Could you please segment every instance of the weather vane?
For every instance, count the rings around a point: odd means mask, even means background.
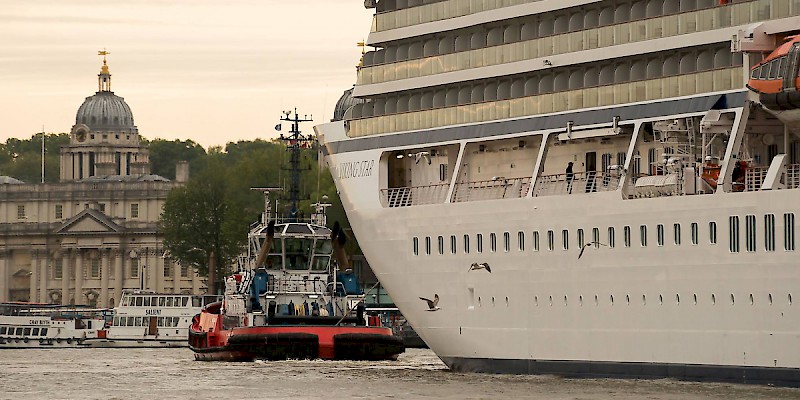
[[[103,57],[103,63],[106,64],[106,56],[112,53],[108,52],[105,48],[101,51],[98,51],[98,55],[102,55]]]

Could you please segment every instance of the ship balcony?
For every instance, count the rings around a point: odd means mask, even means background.
[[[381,190],[381,202],[384,207],[404,207],[414,205],[441,204],[445,201],[449,188],[449,184],[437,184],[433,185],[429,185],[409,187],[403,187],[384,189]]]
[[[581,172],[574,173],[572,179],[568,179],[566,174],[541,175],[537,180],[534,196],[540,197],[545,196],[577,194],[611,191],[617,191],[620,182],[620,178],[617,172]]]
[[[769,167],[749,167],[745,173],[745,179],[743,185],[740,183],[734,183],[734,190],[751,192],[752,191],[760,191],[767,174]],[[800,188],[800,164],[794,164],[786,166],[784,179],[783,183],[786,189],[795,189]]]

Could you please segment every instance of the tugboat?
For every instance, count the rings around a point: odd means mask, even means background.
[[[332,229],[327,228],[325,210],[330,204],[316,203],[310,221],[297,220],[296,197],[292,197],[292,211],[282,221],[272,217],[269,193],[277,189],[256,189],[265,192],[265,209],[260,220],[248,234],[248,253],[239,262],[239,272],[226,277],[223,301],[208,304],[194,317],[189,330],[189,347],[194,351],[196,360],[211,361],[237,361],[297,359],[364,360],[395,360],[405,349],[402,339],[394,335],[390,328],[368,325],[364,313],[364,296],[349,266],[344,248],[347,237],[337,222]],[[299,149],[298,119],[290,120],[293,122],[291,143],[296,153]],[[297,194],[294,177],[291,193]],[[292,171],[297,171],[294,161]]]

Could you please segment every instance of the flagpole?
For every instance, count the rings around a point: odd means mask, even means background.
[[[45,183],[45,133],[44,124],[42,127],[42,135],[41,156],[41,183]]]

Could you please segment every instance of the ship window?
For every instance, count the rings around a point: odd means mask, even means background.
[[[31,334],[31,328],[29,327],[27,327],[23,329],[23,336],[30,336]]]
[[[533,234],[533,250],[535,251],[539,251],[539,233],[538,231],[534,231]]]
[[[0,327],[0,335],[6,334],[7,328],[8,327]]]
[[[159,297],[159,305],[160,307],[164,307],[166,303],[166,298],[164,297]]]
[[[600,244],[600,237],[599,228],[593,228],[593,235],[592,233],[593,243],[595,248],[599,248]]]
[[[183,297],[182,300],[182,307],[187,307],[188,305],[189,298],[187,297]]]
[[[157,320],[157,326],[159,327],[163,327],[164,325],[164,318],[162,317],[158,317]]]
[[[770,67],[769,76],[768,74],[769,79],[776,79],[778,74],[779,65],[780,59],[776,59],[771,61],[769,65]]]
[[[646,247],[647,245],[647,229],[646,225],[641,225],[640,228],[640,243],[642,247]]]
[[[33,328],[32,330],[32,334],[30,335],[35,336],[39,336],[39,333],[40,329],[38,328]]]
[[[314,243],[314,239],[284,239],[285,257],[285,267],[289,270],[308,270],[310,267],[310,259]]]
[[[715,221],[711,221],[710,223],[709,221],[709,240],[710,244],[714,245],[717,244],[717,226]]]
[[[784,72],[786,65],[784,65],[787,58],[785,56],[780,58],[777,61],[777,74],[776,78],[780,79],[784,77]]]
[[[141,307],[143,304],[143,298],[141,297],[136,297],[136,306]]]
[[[152,299],[148,296],[143,298],[143,306],[145,307],[149,307],[151,304],[150,299]]]
[[[584,246],[585,242],[584,234],[584,230],[582,229],[578,229],[577,232],[577,239],[578,247],[581,248]]]
[[[134,327],[135,326],[143,326],[142,323],[143,323],[142,318],[143,317],[135,317]]]
[[[775,214],[768,214],[764,216],[765,230],[765,251],[775,251]]]
[[[756,251],[756,219],[755,215],[746,215],[746,252],[752,252]]]
[[[21,336],[23,331],[23,328],[19,327],[20,328],[16,328],[16,333],[14,333],[18,336]]]
[[[609,227],[608,230],[608,247],[610,248],[614,248],[615,246],[615,228],[613,227]]]
[[[412,239],[413,245],[413,252],[415,256],[418,255],[419,255],[419,241],[418,237],[413,237],[413,241]]]
[[[166,307],[173,307],[173,298],[171,297],[167,297],[166,300]]]
[[[664,227],[662,224],[658,224],[657,227],[657,242],[658,246],[663,246],[664,244],[664,238],[665,234],[664,233]]]
[[[48,328],[42,328],[41,331],[41,336],[47,336],[48,330]]]
[[[563,250],[568,250],[569,246],[569,231],[565,229],[566,230],[562,230],[562,244]]]
[[[476,236],[477,248],[477,252],[482,254],[483,248],[482,234],[477,234]]]
[[[693,245],[697,245],[699,241],[699,228],[697,223],[691,223],[691,240]]]
[[[469,254],[470,250],[470,236],[465,234],[463,237],[464,251],[465,254]]]
[[[680,245],[681,243],[681,226],[678,222],[673,225],[674,235],[674,244],[676,245]]]
[[[760,68],[755,68],[752,70],[751,77],[753,79],[759,79],[760,72]]]
[[[438,236],[437,242],[438,246],[438,253],[441,255],[445,254],[444,253],[444,240],[443,236]]]
[[[456,254],[457,250],[457,240],[455,235],[451,235],[450,240],[451,254]]]
[[[548,230],[547,237],[548,235],[548,250],[553,251],[554,249],[554,233],[552,230]]]
[[[760,72],[759,73],[759,79],[763,79],[761,80],[767,79],[767,78],[769,71],[769,64],[765,64],[760,67],[759,68]]]
[[[795,217],[794,213],[784,213],[784,247],[786,251],[795,251]]]
[[[430,237],[426,237],[425,240],[425,246],[426,254],[429,255],[431,254],[431,239]]]
[[[508,232],[504,232],[503,236],[504,238],[504,250],[505,252],[509,252],[510,250],[510,233]]]
[[[731,253],[735,253],[739,252],[740,248],[739,225],[739,216],[729,216],[729,249]]]
[[[525,249],[525,236],[524,232],[520,231],[519,233],[518,231],[518,247],[519,251],[524,251]]]
[[[623,231],[624,241],[625,247],[631,247],[631,231],[630,226],[624,226]]]
[[[490,233],[490,244],[491,252],[496,252],[497,248],[497,243],[496,234],[494,233]]]

